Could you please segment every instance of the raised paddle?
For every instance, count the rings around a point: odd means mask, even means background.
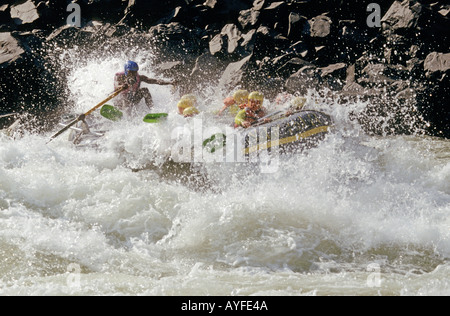
[[[54,135],[51,138],[47,143],[47,144],[63,133],[68,130],[74,125],[78,122],[84,120],[86,116],[90,114],[99,108],[112,99],[117,96],[128,88],[127,86],[123,86],[123,87],[119,89],[112,94],[107,98],[100,103],[84,114],[81,115],[70,123],[65,127]]]

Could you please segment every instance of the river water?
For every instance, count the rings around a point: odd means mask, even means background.
[[[67,133],[47,144],[48,139],[59,127],[44,133],[26,132],[15,139],[0,135],[0,295],[113,295],[202,296],[393,295],[450,295],[450,141],[426,136],[368,136],[350,114],[365,107],[364,102],[354,102],[344,106],[322,100],[313,93],[308,96],[308,107],[324,111],[334,117],[334,129],[319,146],[296,155],[278,157],[276,167],[265,173],[257,164],[198,162],[193,171],[176,164],[167,167],[164,163],[173,152],[173,130],[180,126],[192,127],[193,121],[176,116],[175,109],[179,95],[169,87],[149,86],[155,102],[155,112],[169,112],[169,119],[164,124],[145,124],[139,117],[146,113],[145,106],[136,114],[139,119],[126,118],[118,123],[106,122],[96,113],[91,117],[103,123],[107,133],[97,146],[80,148],[67,141]],[[67,108],[67,112],[84,113],[112,92],[114,73],[120,70],[127,55],[75,63],[68,79],[75,108]],[[209,93],[200,95],[201,121],[205,128],[228,125],[214,121],[212,112],[220,107],[223,96],[211,86]],[[152,75],[151,64],[135,55],[141,65],[142,73]]]

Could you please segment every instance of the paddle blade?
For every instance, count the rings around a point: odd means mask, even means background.
[[[168,114],[166,113],[153,113],[146,115],[143,120],[144,122],[149,123],[156,123],[160,122],[168,117]]]
[[[110,105],[104,105],[101,110],[100,113],[102,116],[110,120],[114,121],[118,121],[123,118],[123,114],[121,111],[114,107]]]

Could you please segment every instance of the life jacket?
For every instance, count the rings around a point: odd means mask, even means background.
[[[139,91],[141,84],[141,79],[139,74],[137,74],[135,78],[136,78],[136,82],[126,90],[121,93],[123,96],[128,97],[132,97]],[[118,74],[117,72],[115,76],[114,87],[116,91],[119,87],[119,86],[125,83],[126,83],[126,76],[124,72],[119,72]]]
[[[253,111],[246,107],[245,110],[247,120],[254,122],[255,121],[259,119],[264,116],[265,112],[264,109],[261,108],[256,111]]]
[[[249,121],[252,123],[258,120],[264,116],[265,114],[265,110],[262,108],[258,109],[257,111],[253,111],[247,107],[245,107],[245,109],[238,113],[240,114],[237,115],[241,115],[245,110],[245,120]],[[235,122],[235,126],[233,127],[237,128],[240,127],[240,124],[239,124]]]

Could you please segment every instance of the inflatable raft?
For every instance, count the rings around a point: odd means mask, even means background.
[[[249,157],[257,156],[261,153],[280,153],[282,154],[293,153],[316,146],[325,136],[329,131],[332,125],[332,120],[330,116],[318,111],[301,111],[288,116],[284,114],[280,117],[274,117],[271,122],[262,124],[257,124],[247,129],[239,128],[233,135],[217,134],[204,141],[203,145],[206,150],[211,153],[215,153],[222,148],[226,148],[227,161],[235,160],[240,161],[239,157],[245,157],[247,161]],[[234,154],[234,158],[229,156]]]

